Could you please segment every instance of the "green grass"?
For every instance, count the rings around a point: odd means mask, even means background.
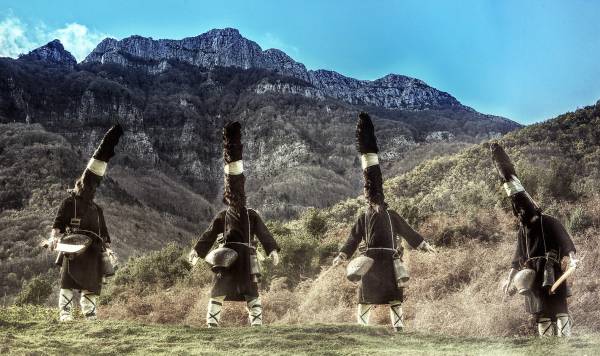
[[[305,354],[335,355],[340,354],[389,354],[428,355],[432,354],[451,355],[595,355],[600,354],[600,335],[577,336],[566,340],[542,340],[534,338],[487,338],[453,337],[410,331],[397,335],[382,327],[363,327],[348,325],[268,326],[260,328],[226,328],[212,329],[184,326],[145,324],[130,322],[105,320],[94,322],[79,320],[69,323],[58,323],[55,310],[33,307],[0,308],[0,354],[86,354],[103,355],[126,354],[242,354],[246,355]]]

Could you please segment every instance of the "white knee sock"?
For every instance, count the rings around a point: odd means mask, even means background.
[[[60,289],[59,296],[59,300],[58,304],[60,313],[59,320],[62,321],[69,321],[73,319],[72,314],[73,304],[73,291],[70,289]]]
[[[539,336],[544,337],[549,337],[554,336],[555,328],[555,324],[553,323],[552,322],[550,318],[538,318],[537,323]]]
[[[556,315],[557,320],[556,324],[557,328],[557,336],[560,337],[567,337],[571,336],[572,322],[572,321],[569,314],[565,313],[560,313]]]
[[[390,308],[390,317],[392,325],[392,327],[396,329],[397,330],[401,330],[404,328],[403,319],[403,314],[401,302],[397,301],[392,301],[389,306]]]
[[[247,310],[249,315],[249,319],[251,326],[258,326],[262,325],[262,308],[260,296],[251,300],[247,301]]]
[[[81,292],[81,296],[80,300],[81,310],[83,314],[87,320],[96,320],[97,295],[89,291],[83,290]]]
[[[207,307],[206,322],[208,326],[217,327],[220,321],[222,307],[225,297],[225,296],[210,298]]]
[[[370,314],[372,309],[372,305],[368,304],[358,304],[357,311],[357,321],[359,325],[361,325],[365,326],[369,325]]]

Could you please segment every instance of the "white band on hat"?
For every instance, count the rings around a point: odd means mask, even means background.
[[[243,161],[241,160],[237,160],[239,161],[232,162],[224,166],[224,170],[225,174],[232,175],[238,175],[243,173]]]
[[[361,155],[361,163],[362,169],[366,169],[368,167],[379,164],[378,157],[376,153],[367,153]]]
[[[106,162],[92,158],[91,158],[86,168],[92,172],[93,173],[99,176],[103,176],[105,174],[107,166],[107,162]]]
[[[510,181],[503,184],[503,188],[505,189],[507,196],[512,196],[520,192],[526,191],[525,190],[518,178],[517,178],[513,176],[511,180]]]

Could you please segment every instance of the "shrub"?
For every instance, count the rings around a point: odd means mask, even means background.
[[[23,287],[16,297],[15,302],[16,305],[34,304],[35,305],[44,304],[52,292],[52,283],[49,279],[44,276],[37,276],[24,283]]]
[[[306,233],[302,234],[295,233],[276,237],[281,249],[281,261],[279,265],[272,268],[272,275],[278,277],[286,277],[291,285],[295,285],[301,280],[310,277],[316,273],[317,269],[318,243],[313,237]],[[267,272],[264,277],[268,277]],[[269,265],[266,266],[268,271]]]
[[[578,206],[573,211],[568,221],[567,226],[571,233],[578,233],[582,232],[593,225],[593,220],[591,216],[587,212],[585,208]]]
[[[303,226],[305,231],[313,237],[320,240],[327,230],[327,223],[325,219],[320,210],[313,208],[309,208],[302,214],[301,219]]]
[[[141,257],[131,258],[125,266],[117,271],[113,281],[114,285],[128,285],[135,284],[139,287],[156,286],[167,288],[173,285],[178,280],[187,275],[191,267],[187,261],[184,251],[173,243],[171,243],[161,250],[152,252]]]

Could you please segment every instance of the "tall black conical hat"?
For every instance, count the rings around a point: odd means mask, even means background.
[[[385,200],[383,190],[383,179],[377,155],[379,151],[375,134],[375,129],[370,117],[367,113],[361,112],[358,121],[356,128],[356,146],[358,151],[361,155],[361,165],[363,169],[364,189],[365,196],[370,204],[382,206],[385,204]]]
[[[106,171],[108,162],[115,154],[114,150],[119,141],[120,138],[123,134],[123,128],[118,124],[111,127],[105,135],[89,161],[84,171],[81,176],[77,181],[74,191],[83,196],[86,196],[92,200],[96,189],[100,183]]]
[[[245,177],[243,171],[243,163],[242,159],[243,147],[241,137],[241,125],[238,121],[227,123],[223,129],[223,138],[224,150],[223,155],[225,165],[223,202],[226,204],[235,208],[243,208],[246,204],[246,198],[244,186],[245,182]]]
[[[501,178],[505,181],[510,181],[513,177],[517,177],[516,171],[514,166],[510,158],[507,154],[502,146],[496,142],[495,142],[490,145],[491,154],[499,174]]]
[[[98,147],[95,151],[86,168],[88,170],[92,173],[101,177],[104,175],[108,162],[115,154],[115,149],[123,132],[122,126],[118,124],[111,127],[104,136]]]
[[[377,139],[375,135],[375,131],[374,126],[369,115],[362,111],[359,115],[359,119],[356,128],[356,145],[357,149],[360,154],[374,153],[378,153],[379,151],[377,144]]]
[[[497,142],[490,143],[490,151],[495,165],[499,175],[503,182],[503,186],[507,194],[511,199],[512,204],[516,214],[518,210],[523,210],[527,216],[531,217],[538,214],[541,211],[539,206],[527,192],[522,185],[517,175],[515,167],[510,158],[502,146]]]
[[[239,122],[235,121],[226,124],[223,129],[224,156],[224,160],[226,164],[242,160],[242,156],[243,148],[241,138],[241,125]]]

